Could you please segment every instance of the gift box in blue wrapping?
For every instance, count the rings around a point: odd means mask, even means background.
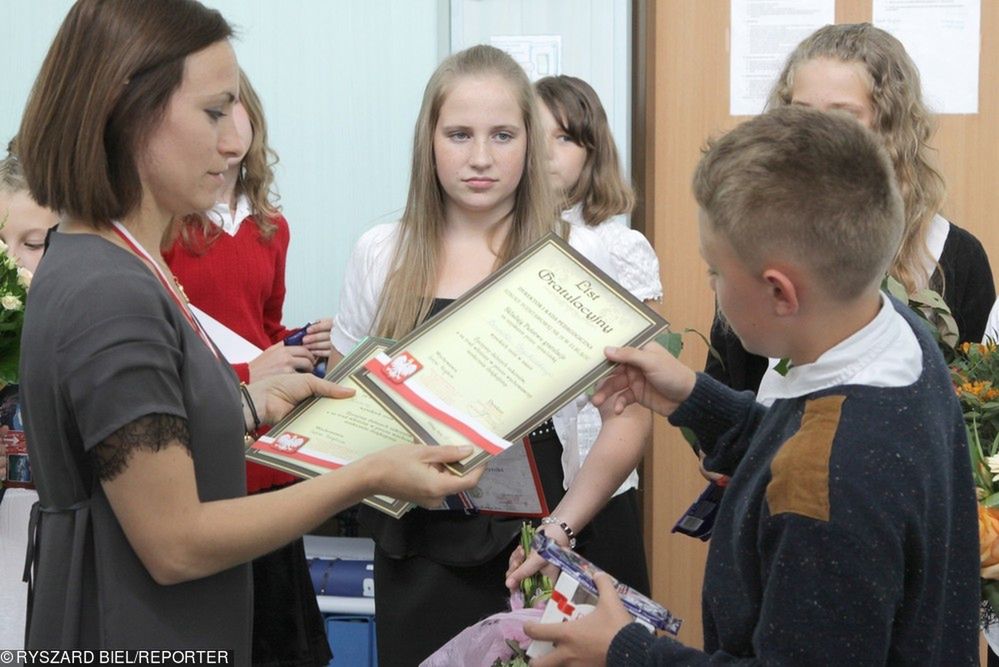
[[[347,597],[374,597],[373,562],[369,560],[354,560],[314,558],[308,560],[310,574],[316,595]]]
[[[336,667],[377,667],[377,655],[375,635],[375,617],[363,616],[331,615],[326,618],[326,629],[328,642],[333,656],[330,665]]]

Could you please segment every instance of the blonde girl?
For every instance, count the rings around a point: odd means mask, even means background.
[[[945,182],[933,163],[929,142],[934,128],[933,117],[923,100],[918,69],[896,37],[867,23],[831,25],[823,27],[801,42],[789,57],[768,100],[769,108],[793,104],[849,113],[881,138],[893,162],[905,206],[905,235],[889,272],[911,292],[927,286],[942,293],[957,322],[961,341],[981,341],[995,293],[989,261],[980,241],[967,231],[946,220],[941,212],[945,197]],[[709,356],[705,371],[735,388],[757,390],[768,364],[766,360],[746,353],[736,337],[716,320],[712,328],[712,343],[724,358],[725,368]]]
[[[347,353],[366,334],[399,338],[450,303],[536,240],[554,230],[609,273],[614,271],[596,236],[587,229],[571,229],[560,217],[547,175],[545,141],[535,96],[523,70],[506,54],[490,46],[478,46],[450,56],[438,67],[427,85],[416,126],[409,194],[401,221],[372,228],[359,239],[349,262],[331,338],[336,352]],[[375,572],[379,661],[383,666],[417,664],[466,626],[505,608],[507,595],[504,578],[521,519],[467,515],[461,512],[413,510],[399,521],[362,509],[363,518],[376,540]],[[568,545],[570,538],[559,526],[560,522],[579,532],[626,478],[641,456],[649,425],[648,411],[640,410],[608,420],[585,466],[578,467],[574,403],[532,433],[531,440],[556,523],[542,527],[553,539]],[[563,477],[576,479],[560,501]]]

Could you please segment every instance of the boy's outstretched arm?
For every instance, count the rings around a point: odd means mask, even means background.
[[[637,402],[664,416],[668,416],[690,395],[696,380],[695,373],[680,362],[661,346],[653,341],[640,349],[628,347],[618,348],[607,347],[604,353],[608,360],[621,364],[602,384],[593,397],[593,403],[598,406],[611,399],[615,413],[621,413],[627,405]]]

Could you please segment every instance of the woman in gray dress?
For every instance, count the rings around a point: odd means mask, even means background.
[[[461,479],[442,472],[438,464],[468,455],[462,448],[396,447],[322,476],[273,493],[245,497],[243,435],[262,421],[273,423],[310,394],[341,398],[349,392],[307,374],[280,376],[242,387],[191,315],[183,295],[158,251],[172,218],[209,208],[218,194],[227,160],[239,147],[230,111],[238,96],[238,70],[224,18],[193,0],[78,0],[63,23],[35,83],[21,124],[19,149],[30,191],[39,204],[61,212],[62,221],[35,276],[24,327],[21,365],[23,409],[40,502],[33,513],[33,576],[27,644],[28,648],[233,648],[237,665],[249,663],[251,600],[248,560],[281,546],[337,511],[377,492],[426,504],[475,484],[475,474]]]

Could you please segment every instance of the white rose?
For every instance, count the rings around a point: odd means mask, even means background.
[[[25,289],[29,289],[33,275],[30,271],[23,267],[18,267],[17,271],[18,279],[20,283]]]
[[[23,305],[20,299],[13,295],[6,295],[0,298],[0,305],[6,310],[16,311],[22,309]]]
[[[4,241],[0,240],[0,252],[7,253],[9,249],[7,244]],[[3,226],[1,225],[0,225],[1,228]]]

